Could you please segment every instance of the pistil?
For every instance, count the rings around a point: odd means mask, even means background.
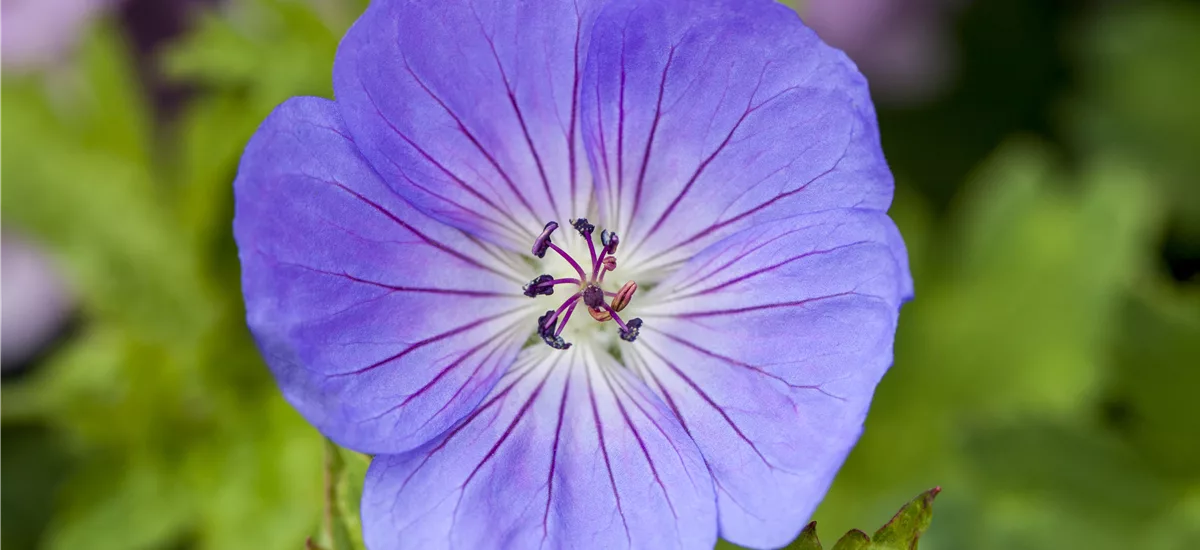
[[[598,253],[592,238],[596,227],[585,218],[571,220],[572,226],[587,242],[591,259],[590,278],[580,264],[567,252],[552,242],[552,235],[559,226],[557,222],[548,222],[534,242],[531,252],[539,258],[543,258],[548,250],[553,250],[567,261],[578,274],[578,278],[555,278],[548,274],[540,275],[522,287],[524,294],[532,298],[544,295],[553,295],[555,285],[566,284],[576,285],[578,290],[564,301],[556,310],[549,310],[538,319],[537,332],[546,344],[556,349],[565,350],[572,345],[562,339],[561,334],[579,302],[583,302],[590,315],[598,322],[615,320],[620,338],[631,343],[636,339],[643,321],[639,318],[633,318],[626,322],[616,313],[628,306],[637,288],[637,284],[630,280],[617,292],[603,291],[602,284],[607,273],[615,270],[617,264],[615,254],[620,240],[616,233],[602,230],[600,238],[602,246]]]

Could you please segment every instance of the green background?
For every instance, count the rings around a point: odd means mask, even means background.
[[[866,431],[815,517],[828,540],[853,527],[873,530],[913,496],[937,484],[943,487],[923,549],[1200,549],[1200,162],[1200,5],[1195,2],[1074,2],[978,0],[965,5],[949,29],[961,54],[957,79],[941,97],[922,106],[879,107],[884,147],[899,182],[893,214],[909,245],[918,298],[902,310],[895,365],[878,390]],[[326,457],[321,437],[283,402],[244,327],[235,248],[230,234],[232,177],[244,142],[271,108],[290,95],[331,95],[330,70],[338,38],[363,7],[359,1],[240,0],[195,16],[189,31],[153,53],[150,68],[135,66],[122,26],[104,18],[88,29],[70,64],[42,74],[3,76],[2,222],[41,243],[58,262],[82,304],[75,328],[23,375],[3,380],[1,543],[7,549],[300,549],[322,522]],[[148,99],[147,76],[192,91],[168,113]],[[332,455],[352,478],[363,471],[358,457]]]

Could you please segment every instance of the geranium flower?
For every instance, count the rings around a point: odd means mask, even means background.
[[[344,37],[333,71],[335,99],[293,98],[275,110],[247,146],[235,185],[236,221],[249,325],[286,398],[323,433],[344,447],[374,455],[361,502],[364,536],[369,548],[711,548],[718,536],[751,547],[779,547],[799,533],[859,435],[873,390],[890,363],[899,306],[912,292],[902,240],[885,212],[893,191],[865,81],[843,54],[822,44],[789,9],[768,0],[637,1],[376,0]]]

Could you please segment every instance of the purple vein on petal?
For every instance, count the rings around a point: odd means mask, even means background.
[[[571,208],[577,208],[577,195],[576,150],[575,141],[578,113],[578,102],[580,94],[579,46],[582,34],[582,17],[579,11],[578,2],[573,2],[576,15],[576,24],[573,51],[573,74],[571,112],[567,139],[568,153],[568,163],[570,183]],[[586,205],[583,211],[587,210]]]
[[[686,420],[681,413],[674,399],[663,383],[650,367],[648,360],[641,356],[641,354],[636,353],[630,355],[638,360],[637,365],[640,371],[651,378],[661,393],[668,406],[671,410],[689,437],[693,436]]]
[[[560,401],[553,445],[552,448],[550,468],[547,477],[547,492],[546,503],[542,519],[543,529],[542,544],[544,544],[548,534],[548,517],[553,496],[553,484],[557,461],[557,453],[559,445],[561,432],[564,420],[567,401],[569,394],[571,377],[568,372],[565,383],[562,397]]]
[[[428,162],[434,165],[437,169],[450,178],[459,186],[485,204],[506,218],[513,224],[518,226],[522,225],[506,209],[501,208],[488,198],[451,171],[421,147],[417,143],[398,128],[382,113],[370,92],[364,87],[364,91],[375,110],[377,116],[387,124],[391,130],[424,158]]]
[[[649,420],[663,438],[670,443],[680,463],[688,477],[694,484],[695,480],[692,476],[688,468],[680,450],[673,440],[659,423],[646,409],[639,400],[634,397],[632,392],[629,388],[629,383],[616,376],[617,383],[624,394],[629,397],[633,403],[647,420]]]
[[[616,199],[613,203],[613,218],[615,225],[620,226],[621,218],[620,209],[623,193],[623,185],[624,173],[623,168],[625,112],[626,70],[626,35],[629,22],[628,17],[622,29],[622,37],[620,59],[620,78],[618,108],[618,129],[616,158],[617,162],[616,177],[617,175]]]
[[[394,292],[409,293],[421,293],[451,295],[476,298],[513,298],[513,293],[459,289],[448,289],[429,287],[410,287],[387,284],[354,276],[344,272],[336,272],[319,269],[304,265],[288,262],[276,261],[280,265],[290,266],[322,274],[346,279],[354,282],[373,286]]]
[[[689,377],[673,363],[652,347],[645,345],[643,346],[666,365],[715,411],[719,414],[734,431],[740,439],[748,445],[764,464],[775,470],[785,471],[772,464],[761,452],[757,447],[741,430],[724,409],[719,405]]]
[[[456,200],[446,196],[411,178],[403,168],[394,159],[390,157],[384,157],[408,184],[430,196],[448,204],[471,215],[475,219],[485,221],[501,232],[505,233],[510,237],[519,242],[523,242],[535,236],[523,226],[516,226],[501,223]],[[477,170],[473,170],[494,193],[495,191],[490,182],[481,176]],[[452,218],[456,213],[452,211],[436,210]],[[507,206],[501,197],[501,204],[507,212]],[[506,216],[511,220],[511,216]]]
[[[839,293],[800,300],[762,304],[737,308],[733,308],[717,310],[697,311],[674,314],[673,316],[677,318],[695,318],[717,316],[734,315],[761,310],[792,307],[802,307],[811,303],[831,299],[854,295],[863,295],[854,291],[848,291]]]
[[[444,404],[419,427],[423,429],[435,418],[445,411],[473,381],[479,380],[478,376],[485,365],[489,364],[493,356],[504,347],[506,342],[501,342],[491,347],[487,354],[480,361],[472,372],[456,390],[452,396],[446,400]],[[514,325],[514,327],[508,331],[508,335],[514,335],[519,329],[520,325]]]
[[[547,369],[546,374],[518,411],[515,417],[506,428],[500,439],[491,447],[484,457],[474,468],[471,473],[463,483],[460,488],[464,489],[478,473],[481,468],[494,457],[496,453],[512,432],[536,400],[545,386],[549,378],[554,371],[553,367]],[[555,360],[556,364],[560,358]]]
[[[689,276],[675,285],[675,287],[689,287],[700,283],[722,272],[726,269],[739,262],[747,256],[785,237],[798,232],[813,228],[815,226],[804,226],[795,228],[757,244],[749,249],[744,249],[733,258],[711,271],[705,271],[713,262],[717,260],[734,246],[730,246],[714,254],[703,264],[695,268]],[[700,278],[692,279],[696,273],[703,274]]]
[[[362,368],[353,371],[328,375],[329,378],[361,374],[383,365],[397,360],[423,347],[467,331],[494,320],[525,309],[525,307],[518,307],[476,320],[430,337],[408,346],[401,352]]]
[[[628,543],[632,546],[632,541],[626,517],[624,512],[620,495],[615,482],[615,478],[612,471],[611,463],[604,436],[603,423],[600,419],[594,391],[590,368],[585,367],[588,385],[588,391],[593,417],[594,424],[597,430],[598,440],[605,463],[610,484],[616,502],[617,510],[622,520]]]
[[[610,217],[614,215],[612,208],[616,205],[612,195],[612,180],[611,169],[608,158],[608,146],[604,134],[603,112],[601,104],[599,85],[597,83],[595,92],[596,98],[596,118],[597,144],[595,148],[599,158],[599,163],[603,168],[604,172],[603,179],[605,196],[599,200]],[[601,179],[599,174],[593,174],[593,187],[595,187]]]
[[[632,421],[622,401],[616,393],[617,388],[613,383],[610,373],[605,370],[600,371],[627,426],[637,441],[640,449],[650,469],[655,482],[660,488],[674,517],[678,520],[679,516],[670,497],[669,493],[662,481],[656,466],[640,433]],[[636,399],[622,386],[620,390],[636,404]]]
[[[452,515],[451,527],[450,531],[454,532],[454,525],[457,520],[459,508],[466,491],[467,487],[478,473],[495,455],[504,442],[509,438],[513,431],[523,418],[540,394],[554,370],[552,367],[547,369],[546,374],[518,411],[515,417],[509,424],[500,438],[489,450],[468,476],[466,480],[459,486],[459,497]],[[561,357],[554,359],[556,365]]]
[[[827,396],[842,401],[846,401],[842,397],[829,393],[819,385],[807,385],[793,384],[780,376],[765,370],[760,366],[751,364],[714,352],[695,343],[667,332],[657,331],[661,334],[701,354],[721,361],[729,365],[743,368],[777,381],[793,389],[815,390]]]
[[[481,251],[505,266],[514,270],[514,272],[524,272],[528,266],[518,264],[514,263],[515,258],[510,254],[504,251],[498,251],[492,244],[481,241],[476,237],[459,229],[458,231],[463,237],[469,240],[478,247]],[[520,280],[515,278],[513,280]]]
[[[873,241],[863,240],[834,247],[827,249],[815,250],[787,258],[778,262],[735,277],[704,289],[673,296],[663,302],[672,302],[709,294],[768,273],[794,262],[807,258],[832,253],[849,248],[873,243]]]
[[[508,98],[522,131],[526,143],[534,160],[546,194],[551,206],[552,211],[556,217],[559,212],[553,193],[550,188],[549,181],[546,175],[541,158],[532,140],[524,117],[514,93],[509,79],[497,52],[492,38],[485,31],[482,34],[489,47],[491,53],[501,77]],[[472,5],[472,11],[483,32],[483,23]]]
[[[435,446],[426,452],[420,463],[408,474],[402,483],[399,490],[403,491],[407,485],[431,458],[447,446],[461,431],[467,427],[477,418],[496,404],[502,401],[514,387],[530,374],[536,370],[537,361],[532,361],[524,370],[514,367],[509,373],[520,371],[519,375],[505,387],[477,408],[466,418],[460,422]]]
[[[511,278],[511,275],[503,273],[445,245],[429,237],[401,219],[384,207],[349,188],[340,182],[335,180],[327,182],[342,189],[386,216],[394,222],[413,234],[429,245],[437,249],[480,269],[492,272],[498,275]]]
[[[403,407],[427,391],[450,372],[457,368],[473,355],[483,348],[505,336],[506,332],[499,332],[481,343],[472,347],[443,369],[425,385],[407,397],[399,406]]]
[[[727,226],[742,220],[768,207],[777,202],[802,192],[812,184],[833,173],[839,166],[846,155],[846,150],[841,155],[834,165],[803,184],[792,190],[780,193],[769,199],[724,221],[718,222],[711,225],[681,242],[678,246],[685,246],[709,235]]]
[[[674,58],[676,46],[672,45],[668,52],[668,56],[662,72],[652,123],[647,139],[636,185],[634,199],[630,214],[631,220],[635,219],[640,205],[644,181],[650,160],[657,129],[662,117],[662,103],[669,70]]]
[[[728,145],[737,131],[748,117],[771,100],[765,102],[758,105],[753,105],[754,97],[762,83],[762,74],[754,89],[743,113],[734,124],[725,137],[715,150],[702,161],[684,186],[648,231],[643,239],[647,239],[657,231],[689,192],[695,183],[709,165]]]
[[[407,57],[403,59],[405,69],[426,94],[436,102],[448,116],[452,118],[460,131],[484,157],[497,172],[518,199],[536,219],[537,215],[532,206],[504,169],[499,164],[491,153],[479,142],[477,138],[466,126],[459,116],[419,78],[408,62]]]

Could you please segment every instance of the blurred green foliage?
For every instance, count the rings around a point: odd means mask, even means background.
[[[1200,256],[1200,62],[1200,7],[1176,1],[1104,5],[1074,18],[1061,39],[1078,80],[1070,90],[1040,99],[1057,113],[1056,132],[1006,136],[982,158],[957,149],[940,152],[951,166],[974,166],[944,205],[942,176],[923,178],[931,152],[888,151],[901,180],[893,212],[909,246],[918,297],[902,311],[895,366],[882,383],[864,435],[815,518],[827,534],[880,523],[903,501],[927,487],[942,485],[937,522],[921,541],[924,549],[1200,549],[1200,292],[1196,278],[1171,279],[1162,253]],[[201,15],[190,32],[155,58],[162,73],[194,89],[179,113],[165,120],[153,109],[122,34],[111,21],[95,25],[70,66],[44,74],[3,78],[3,221],[48,247],[82,300],[80,329],[31,373],[3,385],[3,545],[11,549],[300,549],[306,542],[330,550],[358,548],[357,499],[366,459],[330,446],[281,399],[244,326],[233,240],[231,183],[244,142],[273,106],[291,95],[331,95],[330,70],[338,39],[366,2],[243,0]],[[880,110],[886,142],[903,141],[921,112],[960,113],[974,102],[953,99],[910,112]],[[793,546],[812,549],[815,533]]]

